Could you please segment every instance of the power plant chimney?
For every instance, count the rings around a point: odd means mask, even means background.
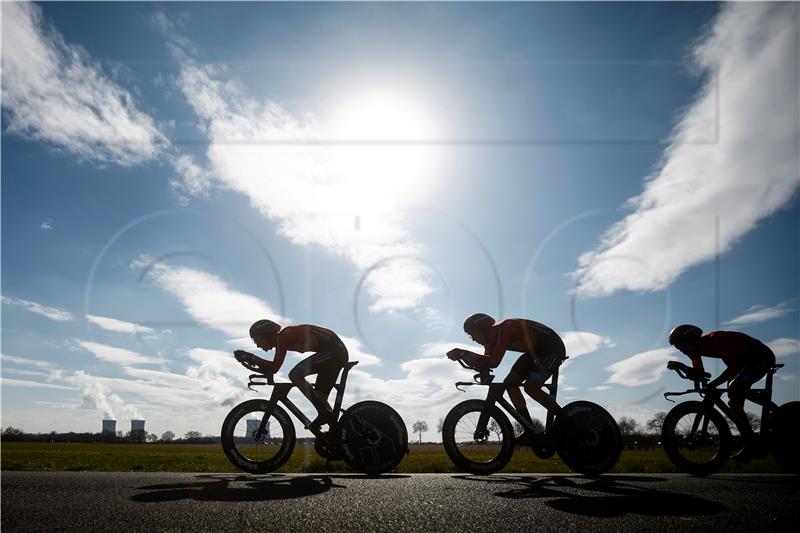
[[[145,442],[146,433],[145,432],[145,420],[131,420],[131,430],[130,434],[132,442]]]

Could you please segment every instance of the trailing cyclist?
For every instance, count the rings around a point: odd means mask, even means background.
[[[288,375],[289,379],[304,395],[318,411],[318,416],[311,424],[312,428],[335,422],[335,415],[327,400],[339,373],[348,361],[348,352],[343,342],[332,330],[316,325],[302,324],[283,328],[275,322],[264,319],[256,322],[250,327],[249,334],[257,346],[265,351],[275,348],[274,360],[269,361],[250,354],[244,356],[251,364],[251,368],[266,374],[274,374],[280,369],[288,351],[303,353],[311,351],[316,352],[294,366]],[[313,374],[318,374],[314,387],[305,378]]]
[[[775,356],[770,348],[760,341],[743,333],[735,331],[715,331],[703,335],[703,331],[697,326],[685,324],[674,328],[669,335],[668,342],[691,359],[693,373],[702,377],[704,370],[701,356],[721,359],[726,366],[725,370],[716,378],[709,382],[707,387],[714,388],[728,381],[728,404],[733,412],[739,419],[737,426],[741,428],[744,446],[733,458],[742,461],[749,461],[753,455],[754,434],[744,411],[744,401],[751,386],[765,376],[769,370],[775,363]]]
[[[549,411],[558,414],[561,408],[553,397],[542,389],[543,384],[566,358],[566,351],[563,341],[555,331],[541,323],[526,319],[508,318],[497,324],[493,318],[485,314],[478,313],[470,316],[464,322],[464,331],[475,341],[484,346],[484,354],[480,355],[462,350],[453,350],[447,354],[450,359],[461,359],[480,371],[498,367],[506,352],[511,351],[522,352],[503,382],[507,384],[522,384],[529,395]],[[530,422],[531,417],[519,387],[508,387],[508,394],[515,408]],[[527,429],[523,434],[517,437],[517,444],[529,444],[537,438]]]

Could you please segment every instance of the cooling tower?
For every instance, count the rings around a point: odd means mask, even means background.
[[[107,419],[102,421],[102,433],[108,433],[115,434],[116,430],[115,428],[116,424],[116,420],[109,420]]]
[[[145,429],[145,421],[143,420],[131,420],[131,434],[135,431],[144,431]]]
[[[254,434],[258,429],[260,425],[261,421],[260,419],[247,419],[247,432],[246,439],[252,439]],[[270,422],[268,422],[265,436],[267,439],[270,438]]]
[[[145,442],[146,437],[145,426],[145,420],[131,420],[131,428],[130,437],[133,442]]]

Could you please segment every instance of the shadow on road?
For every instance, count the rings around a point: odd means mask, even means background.
[[[695,516],[716,514],[726,512],[727,508],[719,503],[694,496],[632,485],[631,482],[652,481],[664,481],[658,478],[605,476],[597,479],[589,479],[582,477],[574,478],[562,476],[545,476],[538,478],[515,476],[494,476],[490,477],[458,476],[458,478],[474,482],[516,485],[513,489],[503,490],[493,494],[498,497],[517,499],[536,498],[550,498],[544,503],[555,510],[580,515],[598,517],[614,517],[630,514],[653,516]]]
[[[174,483],[139,487],[146,492],[132,496],[131,500],[141,502],[161,502],[188,499],[202,501],[261,501],[300,498],[323,493],[333,488],[345,488],[334,483],[330,475],[292,477],[280,475],[263,476],[229,475],[206,475],[196,477],[202,481],[183,483]]]

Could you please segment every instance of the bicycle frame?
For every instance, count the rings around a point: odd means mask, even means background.
[[[254,439],[260,439],[265,433],[272,408],[281,402],[303,425],[307,429],[318,438],[325,438],[319,427],[312,427],[312,421],[288,398],[289,391],[296,386],[292,383],[274,383],[272,376],[261,374],[251,374],[248,386],[252,391],[252,385],[261,386],[272,385],[273,389],[266,408],[265,413],[257,430],[254,434]],[[337,421],[342,403],[348,374],[351,368],[359,362],[353,361],[348,363],[343,367],[340,381],[332,386],[337,392],[332,413],[337,414]],[[266,378],[267,382],[256,382],[260,378]]]
[[[668,392],[663,394],[666,400],[674,402],[670,397],[694,393],[698,394],[703,398],[702,404],[715,407],[735,424],[740,434],[744,434],[749,428],[749,421],[745,420],[740,420],[727,403],[723,402],[721,398],[722,394],[728,392],[729,388],[715,389],[709,389],[704,386],[705,381],[694,380],[694,388],[681,392]],[[778,409],[778,405],[772,401],[773,375],[783,364],[772,366],[767,372],[764,388],[748,390],[745,399],[762,406],[759,433],[762,437],[767,435],[771,429],[769,413]],[[709,390],[714,390],[714,394],[709,394]],[[698,428],[693,427],[693,431]]]
[[[527,431],[537,432],[531,422],[524,418],[510,402],[503,397],[503,393],[511,387],[523,387],[524,383],[492,383],[495,376],[488,372],[481,372],[474,375],[474,382],[457,382],[455,385],[458,390],[463,391],[460,387],[477,385],[488,386],[489,390],[485,401],[490,405],[498,404]],[[554,370],[549,382],[542,385],[555,400],[557,396],[558,378],[559,367]],[[485,432],[488,424],[489,413],[487,409],[481,413],[478,422],[476,432]],[[544,435],[549,434],[555,417],[554,413],[548,410],[545,425]],[[464,364],[459,358],[459,362],[465,368],[472,368]]]

